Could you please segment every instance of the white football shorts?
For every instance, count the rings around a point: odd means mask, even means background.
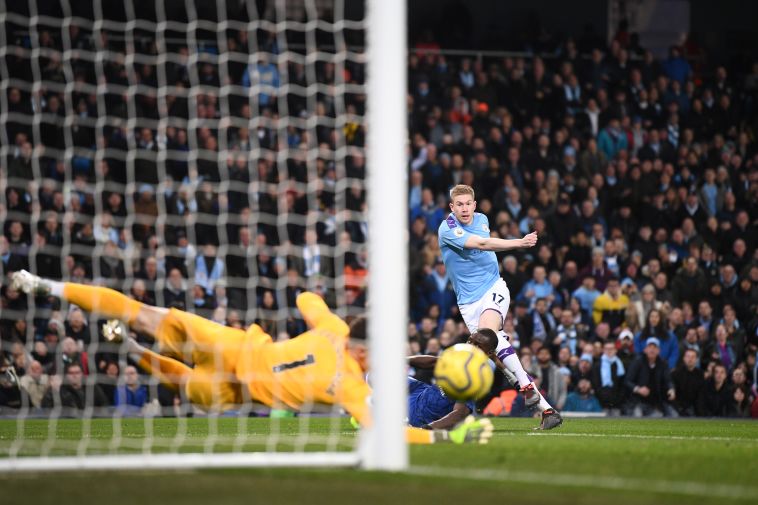
[[[480,318],[482,313],[488,310],[493,310],[498,312],[501,317],[501,329],[508,311],[510,300],[510,293],[504,280],[501,278],[495,282],[479,301],[463,305],[459,305],[459,309],[466,325],[471,333],[475,332],[478,328]]]

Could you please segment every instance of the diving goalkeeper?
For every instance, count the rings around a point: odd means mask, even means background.
[[[23,270],[12,274],[12,287],[26,293],[59,297],[90,312],[125,322],[135,331],[156,339],[160,353],[152,352],[128,338],[129,354],[143,370],[155,376],[168,387],[178,391],[181,387],[192,403],[209,410],[219,411],[237,406],[247,401],[255,401],[271,407],[297,410],[315,403],[331,405],[339,404],[363,426],[371,426],[369,399],[371,391],[364,378],[368,362],[365,318],[358,318],[351,327],[330,311],[320,296],[307,292],[299,295],[296,302],[309,330],[294,339],[276,343],[255,323],[245,330],[227,327],[187,312],[145,305],[111,289],[44,279]],[[408,443],[468,442],[486,443],[493,433],[490,420],[469,418],[452,430],[426,430],[410,427],[405,430]],[[106,337],[119,336],[121,324],[110,321],[105,327]]]

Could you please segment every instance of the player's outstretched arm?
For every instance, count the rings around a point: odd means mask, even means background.
[[[469,408],[465,403],[457,402],[454,406],[452,411],[446,415],[422,427],[426,429],[436,430],[434,429],[448,430],[454,427],[466,419],[471,412]]]
[[[477,419],[470,415],[459,425],[455,428],[450,430],[439,429],[431,430],[410,427],[406,428],[406,436],[408,443],[417,444],[450,443],[461,444],[468,443],[487,444],[492,436],[493,430],[493,426],[490,420],[486,418]]]
[[[430,444],[443,442],[462,443],[480,443],[484,444],[488,442],[493,430],[491,422],[485,418],[476,420],[473,416],[468,416],[459,426],[451,430],[441,429],[425,429],[407,426],[405,430],[406,440],[409,444]],[[372,422],[369,404],[367,398],[370,394],[370,389],[366,383],[350,377],[345,377],[337,393],[338,401],[353,418],[350,423],[354,426],[370,427]]]
[[[536,230],[520,239],[504,239],[492,237],[483,237],[472,235],[465,242],[464,247],[468,249],[478,249],[484,251],[492,251],[494,252],[505,251],[513,249],[530,248],[536,245],[538,239]]]

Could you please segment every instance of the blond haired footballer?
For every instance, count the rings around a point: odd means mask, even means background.
[[[450,214],[439,226],[438,237],[442,258],[455,292],[460,312],[471,334],[482,328],[488,328],[496,332],[499,338],[495,361],[497,366],[505,369],[515,375],[528,406],[539,404],[542,414],[541,429],[553,429],[562,423],[561,416],[538,391],[532,379],[525,371],[502,328],[509,308],[510,296],[506,283],[501,277],[495,251],[534,247],[537,242],[537,235],[535,231],[519,239],[504,239],[491,237],[488,218],[483,214],[475,212],[476,206],[474,190],[470,186],[458,184],[450,190]]]
[[[299,295],[296,302],[309,330],[293,339],[276,343],[256,323],[244,330],[227,327],[187,312],[142,304],[112,289],[43,279],[26,271],[19,271],[12,275],[12,287],[23,292],[59,297],[88,311],[119,320],[107,322],[104,329],[107,336],[123,337],[122,321],[135,331],[151,336],[156,340],[160,353],[152,352],[128,338],[129,355],[142,368],[176,391],[182,388],[190,402],[208,410],[223,410],[251,400],[272,407],[300,410],[303,406],[318,403],[330,405],[339,404],[363,426],[372,424],[368,402],[371,391],[364,379],[368,361],[364,318],[358,318],[351,327],[330,311],[320,296],[306,292]],[[488,419],[476,420],[471,416],[453,430],[426,430],[408,427],[405,435],[409,443],[464,442],[487,443],[493,428]]]

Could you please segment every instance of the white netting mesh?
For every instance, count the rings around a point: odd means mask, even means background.
[[[0,415],[17,422],[4,425],[3,453],[43,455],[97,452],[277,449],[286,446],[297,451],[320,444],[321,449],[336,450],[354,446],[354,436],[342,436],[340,418],[281,420],[275,418],[264,428],[249,425],[248,415],[258,409],[247,404],[233,417],[214,416],[186,419],[193,408],[148,377],[147,408],[113,407],[126,382],[127,348],[104,342],[100,330],[103,319],[47,297],[25,297],[7,288],[8,273],[25,267],[42,277],[112,287],[153,306],[182,308],[226,325],[243,327],[255,321],[275,338],[295,337],[306,328],[293,303],[303,288],[320,292],[341,317],[362,312],[365,305],[365,171],[364,8],[362,3],[333,0],[269,1],[71,1],[30,1],[0,3],[0,129],[2,176],[3,268],[2,346],[36,394],[22,394],[18,402],[0,406]],[[39,362],[48,381],[69,380],[62,372],[70,359],[83,363],[86,396],[82,408],[64,408],[55,394],[52,409],[31,361]],[[105,391],[109,404],[101,408],[97,390]],[[64,349],[68,336],[76,343],[74,350]]]

